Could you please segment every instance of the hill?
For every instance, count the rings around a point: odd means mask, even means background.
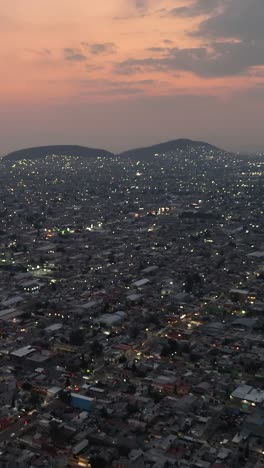
[[[224,153],[224,151],[216,147],[205,142],[199,141],[194,141],[187,139],[177,139],[147,147],[132,149],[121,153],[119,156],[125,157],[129,157],[133,159],[140,160],[149,160],[153,158],[157,154],[161,154],[173,152],[186,151],[184,152],[200,151],[208,153],[212,151],[217,154]]]
[[[229,155],[229,153],[205,142],[186,139],[177,139],[146,147],[133,149],[123,152],[118,155],[120,157],[128,157],[134,160],[143,160],[150,161],[154,158],[156,154],[182,154],[195,156],[200,155],[207,155],[212,152],[215,157],[222,155],[220,157]],[[105,150],[74,145],[51,145],[49,146],[45,146],[29,148],[15,151],[3,157],[6,160],[14,161],[24,159],[39,159],[49,155],[55,154],[59,156],[61,155],[70,156],[85,157],[85,158],[102,156],[105,157],[116,157],[113,153]]]
[[[10,153],[3,158],[6,160],[15,161],[23,159],[27,159],[32,160],[42,158],[46,156],[53,155],[58,155],[84,157],[96,157],[100,156],[105,157],[114,157],[114,154],[105,150],[85,147],[76,145],[52,145],[50,146],[45,146],[23,149]]]

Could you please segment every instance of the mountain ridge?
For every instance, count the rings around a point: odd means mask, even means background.
[[[180,138],[144,147],[131,149],[115,154],[104,149],[93,148],[76,145],[56,145],[40,146],[22,149],[9,153],[3,157],[4,160],[13,161],[24,159],[32,160],[55,154],[59,156],[96,157],[100,156],[107,157],[129,157],[133,159],[151,159],[158,153],[164,153],[173,151],[186,150],[191,148],[198,149],[202,149],[207,151],[222,152],[228,154],[228,152],[206,142]]]
[[[106,150],[102,149],[86,147],[78,145],[48,145],[46,146],[41,146],[26,148],[11,152],[4,156],[4,160],[14,161],[22,159],[27,159],[32,160],[37,159],[55,154],[62,156],[69,156],[90,157],[105,156],[112,157],[116,156],[114,154]]]
[[[227,152],[217,147],[206,142],[187,139],[180,138],[180,139],[171,140],[164,142],[144,147],[138,148],[133,149],[125,151],[119,154],[119,156],[126,157],[130,157],[134,159],[138,156],[148,159],[154,156],[158,153],[164,153],[177,150],[183,150],[191,147],[202,148],[208,149],[208,151],[213,150],[219,152]]]

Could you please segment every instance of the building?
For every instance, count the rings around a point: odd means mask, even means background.
[[[71,405],[76,408],[78,408],[82,410],[90,411],[93,409],[94,399],[86,396],[74,393],[71,393]]]

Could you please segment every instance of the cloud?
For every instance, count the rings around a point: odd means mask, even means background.
[[[264,66],[264,0],[195,0],[190,5],[170,10],[170,16],[189,16],[210,15],[207,19],[202,21],[196,30],[188,34],[200,38],[203,42],[199,47],[187,48],[183,49],[170,47],[166,48],[158,47],[149,48],[148,52],[161,53],[160,57],[147,57],[143,59],[131,58],[117,65],[115,70],[119,73],[130,75],[144,71],[173,71],[178,70],[190,72],[201,77],[214,77],[235,76],[248,73],[255,67]]]
[[[259,67],[261,68],[252,69],[250,74],[252,74],[250,75],[256,77],[260,78],[264,78],[264,68],[263,68]]]
[[[90,72],[99,71],[104,69],[105,68],[101,65],[99,65],[90,63],[85,65],[85,69]]]
[[[76,62],[82,62],[86,60],[87,60],[87,58],[82,52],[80,49],[70,48],[64,48],[63,51],[64,55],[64,59],[67,61]]]
[[[264,97],[264,83],[262,82],[258,82],[260,83],[257,83],[246,90],[247,97],[252,98],[259,99],[263,99]],[[238,94],[243,95],[243,91]]]
[[[167,49],[163,47],[150,47],[146,49],[147,51],[155,53],[160,53],[166,51]]]
[[[82,90],[79,95],[81,96],[92,97],[106,97],[121,96],[125,97],[132,96],[139,94],[143,94],[144,92],[145,91],[141,88],[135,87],[131,87],[125,88],[123,87],[119,89],[118,88],[114,88],[110,90],[108,89],[92,89]]]
[[[153,2],[153,0],[124,0],[125,5],[125,9],[124,14],[118,15],[113,18],[115,20],[128,20],[138,18],[145,18],[143,17],[150,15],[149,11],[151,2]]]
[[[155,83],[155,81],[150,79],[140,80],[127,81],[119,80],[107,80],[83,79],[77,81],[81,88],[80,94],[83,96],[108,96],[108,97],[120,95],[126,96],[139,94],[143,94],[147,89],[147,87]]]
[[[209,45],[195,48],[184,48],[186,49],[172,48],[166,49],[162,56],[157,58],[149,57],[142,59],[128,59],[116,65],[116,71],[121,74],[130,75],[145,71],[184,71],[192,73],[205,78],[212,77],[220,77],[236,75],[247,72],[252,67],[264,65],[264,49],[262,44],[236,42],[234,41],[228,41],[226,42],[213,42]]]
[[[165,63],[165,58],[159,58],[155,59],[151,57],[152,58],[138,59],[131,58],[116,64],[115,67],[115,72],[122,75],[132,75],[146,71],[168,70],[168,63]]]
[[[146,12],[149,6],[149,0],[128,0],[131,1],[134,5],[135,9],[141,12]]]
[[[52,54],[52,50],[47,48],[43,48],[43,49],[36,50],[34,49],[25,49],[26,54],[28,54],[33,57],[36,58],[47,59],[51,58]]]
[[[197,0],[192,3],[192,4],[188,6],[184,6],[176,8],[171,9],[166,13],[170,16],[181,17],[193,17],[203,15],[212,14],[223,2],[223,0]]]
[[[192,35],[215,39],[216,38],[235,38],[242,41],[264,41],[264,30],[263,26],[264,20],[264,0],[222,0],[223,8],[217,14],[213,14],[214,12],[212,8],[210,18],[202,21],[197,30]]]
[[[43,49],[42,49],[38,51],[38,55],[45,57],[50,56],[52,52],[51,49],[45,48]]]
[[[92,88],[96,87],[101,89],[103,88],[111,90],[112,89],[125,90],[133,88],[142,86],[142,87],[154,84],[156,81],[151,79],[135,80],[131,81],[119,80],[111,80],[103,79],[99,80],[95,79],[83,79],[78,81],[79,84],[85,87],[92,87]]]
[[[91,43],[83,42],[82,45],[88,48],[91,54],[95,55],[99,55],[112,54],[116,52],[117,48],[117,47],[113,42],[97,43]]]

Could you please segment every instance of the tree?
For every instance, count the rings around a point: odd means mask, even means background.
[[[152,312],[145,318],[144,322],[146,327],[147,327],[152,324],[156,326],[157,327],[161,327],[161,321],[158,315]]]
[[[96,340],[94,340],[91,345],[91,350],[92,354],[98,355],[102,354],[103,348],[102,344],[100,343]]]
[[[31,384],[28,382],[24,382],[22,385],[22,389],[26,391],[31,391],[32,389],[32,384]]]
[[[104,305],[102,312],[102,313],[106,313],[109,312],[110,308],[110,306],[108,302],[107,301]]]
[[[51,420],[49,424],[49,434],[53,443],[55,444],[61,442],[63,435],[62,431],[61,431],[57,422],[53,420]]]
[[[92,468],[106,468],[107,464],[106,462],[101,456],[95,455],[90,458],[90,461]]]
[[[31,392],[31,399],[30,397],[31,402],[34,406],[39,404],[41,400],[41,398],[39,392],[34,389],[32,389]]]
[[[164,345],[161,351],[160,356],[163,357],[167,357],[171,355],[171,349],[169,345],[167,344],[165,345]]]
[[[65,386],[66,388],[71,386],[71,383],[69,377],[68,375],[65,381]]]
[[[66,389],[65,390],[61,390],[58,396],[59,396],[60,400],[66,404],[70,404],[71,400],[71,391]]]
[[[134,325],[129,329],[129,334],[130,338],[135,339],[137,338],[140,330],[139,330],[138,326]]]
[[[127,408],[128,415],[130,415],[136,413],[138,410],[138,406],[136,404],[128,403]]]
[[[67,370],[71,372],[78,372],[80,369],[80,362],[77,360],[74,359],[70,361],[67,365]]]
[[[80,357],[81,368],[82,367],[86,367],[86,363],[87,365],[84,353],[82,353]]]
[[[127,388],[126,393],[131,394],[135,394],[136,392],[136,385],[132,383],[130,383]]]
[[[100,413],[103,418],[107,418],[108,417],[108,413],[106,408],[104,407],[102,407]]]
[[[23,313],[20,317],[23,321],[25,320],[29,320],[31,317],[31,313],[29,312],[23,312]]]
[[[113,253],[110,253],[109,257],[108,258],[109,263],[113,264],[117,263],[115,261],[115,257]]]
[[[120,357],[118,361],[120,364],[125,364],[127,361],[127,359],[125,355],[124,355],[120,356]]]
[[[80,329],[76,329],[78,330],[72,330],[70,334],[70,343],[73,345],[77,346],[81,346],[84,344],[84,340],[83,331]]]

